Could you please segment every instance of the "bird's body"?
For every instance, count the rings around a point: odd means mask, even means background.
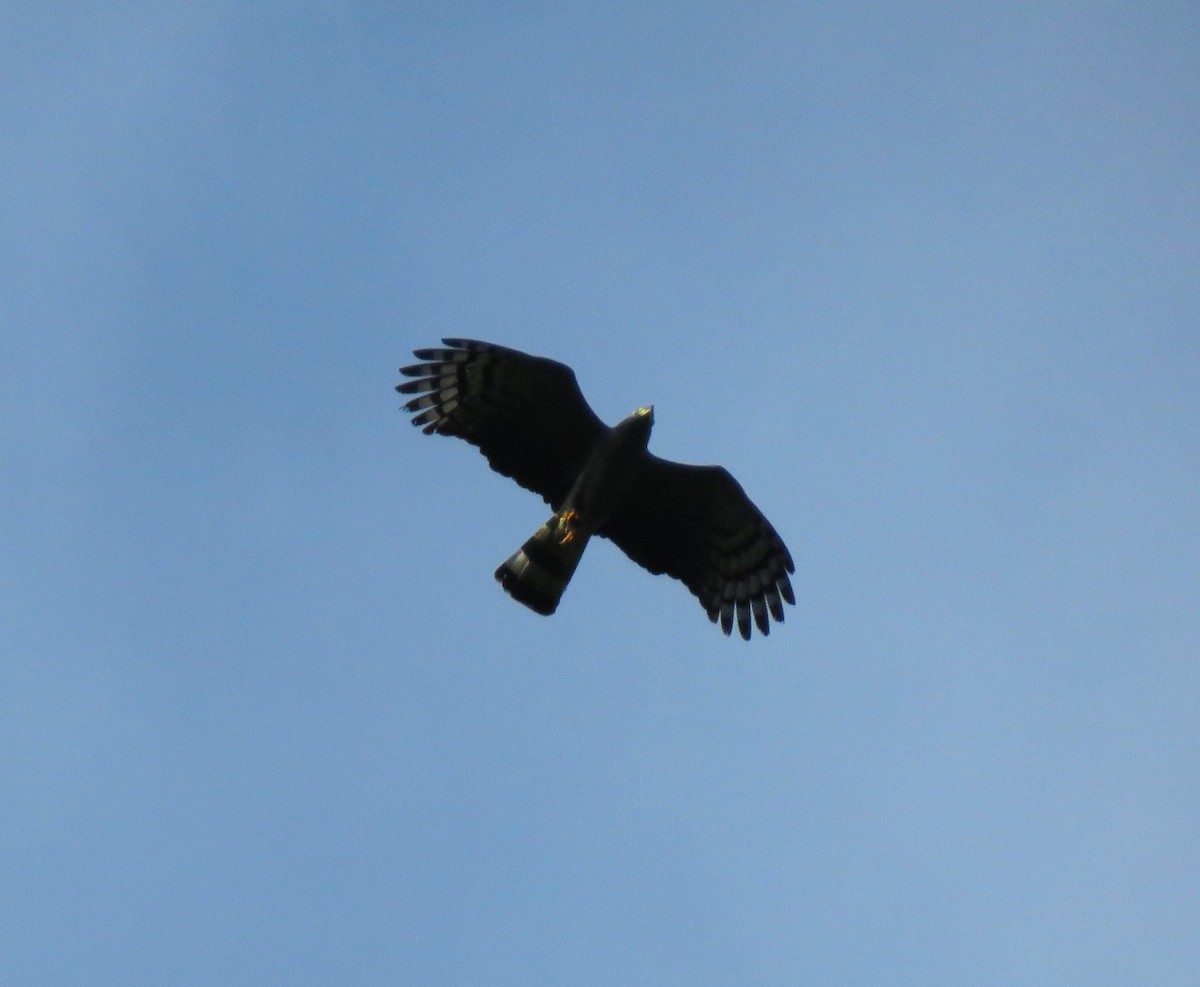
[[[460,436],[480,448],[494,469],[543,496],[555,513],[496,572],[497,581],[516,599],[540,614],[553,614],[591,536],[609,537],[632,559],[655,574],[665,572],[683,581],[727,635],[736,620],[743,639],[751,637],[751,618],[762,634],[769,633],[770,617],[783,622],[782,602],[795,603],[788,575],[794,571],[793,560],[772,526],[723,467],[677,464],[649,454],[647,445],[653,422],[653,408],[641,408],[613,428],[605,426],[586,403],[569,367],[547,359],[475,340],[444,339],[447,349],[414,350],[421,363],[402,368],[401,373],[413,379],[396,386],[401,393],[418,395],[404,405],[425,432]]]
[[[639,464],[643,462],[653,420],[653,408],[640,408],[599,440],[562,506],[519,550],[496,570],[496,578],[513,597],[544,616],[554,612],[589,540],[619,506],[630,485],[638,476]]]

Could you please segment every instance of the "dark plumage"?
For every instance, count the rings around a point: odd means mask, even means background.
[[[791,556],[775,530],[725,468],[681,464],[661,459],[646,451],[654,410],[644,407],[610,429],[592,412],[578,387],[574,372],[564,364],[493,344],[454,338],[442,340],[446,347],[413,351],[420,363],[400,369],[411,380],[398,384],[397,390],[412,397],[404,406],[424,432],[458,436],[477,446],[495,470],[542,496],[555,513],[495,574],[512,597],[541,614],[553,613],[592,534],[611,539],[631,559],[653,573],[665,573],[682,581],[727,635],[736,620],[741,637],[750,639],[752,622],[765,636],[771,619],[784,620],[783,602],[795,603],[788,574],[795,571]]]

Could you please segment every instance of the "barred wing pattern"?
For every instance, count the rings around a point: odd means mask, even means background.
[[[585,464],[591,450],[607,429],[585,401],[572,369],[564,364],[493,344],[465,339],[443,338],[446,348],[415,349],[414,356],[425,362],[401,368],[401,375],[417,378],[397,385],[399,393],[420,395],[406,402],[405,411],[416,413],[412,423],[426,432],[461,437],[479,448],[495,471],[510,477],[557,509]]]
[[[770,618],[784,622],[783,602],[796,603],[788,574],[795,572],[792,557],[772,525],[749,499],[738,482],[722,467],[679,464],[651,456],[618,510],[597,533],[612,540],[631,559],[653,573],[665,573],[682,581],[698,599],[712,621],[719,622],[724,633],[730,635],[735,617],[740,635],[748,641],[751,636],[751,619],[762,635],[769,634]]]

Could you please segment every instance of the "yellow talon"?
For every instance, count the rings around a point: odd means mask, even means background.
[[[576,533],[573,527],[577,517],[577,512],[573,510],[569,510],[560,516],[559,525],[560,531],[565,529],[565,533],[560,537],[560,544],[566,544],[572,541],[575,537]]]

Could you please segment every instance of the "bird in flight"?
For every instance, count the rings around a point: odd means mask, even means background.
[[[783,602],[796,603],[788,574],[794,572],[793,560],[777,532],[728,471],[721,467],[681,464],[657,457],[646,449],[654,418],[653,407],[642,407],[613,427],[606,426],[587,405],[570,366],[503,346],[469,339],[445,338],[444,347],[414,350],[418,363],[400,369],[405,379],[395,390],[411,397],[404,406],[424,433],[457,436],[478,447],[493,469],[543,497],[554,513],[495,573],[495,577],[512,597],[541,615],[554,613],[592,535],[609,538],[632,560],[654,574],[665,573],[683,582],[712,620],[729,636],[736,621],[741,638],[750,640],[753,626],[767,636],[771,621],[784,622]]]

